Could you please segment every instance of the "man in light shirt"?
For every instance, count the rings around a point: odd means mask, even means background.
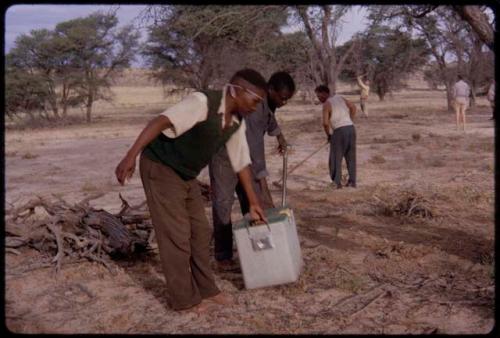
[[[262,205],[265,209],[274,207],[266,178],[269,174],[266,167],[264,134],[277,137],[280,153],[286,149],[287,144],[275,117],[275,109],[285,105],[295,92],[295,84],[291,76],[286,72],[277,72],[272,74],[268,82],[268,91],[264,99],[253,113],[245,117],[246,136],[250,151],[252,180],[253,186]],[[234,194],[236,190],[240,205],[242,214],[246,214],[248,210],[248,201],[236,176],[231,169],[226,149],[222,148],[211,160],[209,166],[214,232],[214,254],[219,270],[224,271],[237,271],[238,267],[233,260],[233,243],[231,213],[234,200]]]
[[[370,86],[369,88],[370,82],[367,78],[365,83],[363,83],[362,79],[362,75],[357,77],[357,82],[360,89],[360,106],[363,113],[365,117],[368,117],[368,109],[366,104],[368,100],[369,96]]]
[[[460,128],[460,124],[462,123],[464,133],[465,132],[466,124],[466,110],[469,104],[470,88],[468,84],[464,81],[462,75],[458,75],[458,80],[455,84],[453,88],[453,94],[455,107],[456,117],[456,122],[457,130],[461,129]]]
[[[265,216],[252,186],[250,167],[251,160],[245,134],[245,123],[242,118],[253,111],[266,94],[267,86],[265,79],[253,69],[243,69],[236,73],[222,91],[207,90],[193,93],[155,118],[146,126],[117,167],[115,172],[119,182],[123,185],[126,179],[131,177],[135,169],[136,156],[140,154],[140,173],[160,252],[160,258],[167,285],[166,297],[173,310],[194,309],[197,313],[206,310],[210,304],[206,300],[221,304],[229,304],[233,301],[229,296],[221,293],[215,283],[209,262],[209,245],[212,235],[212,231],[205,214],[202,196],[196,178],[200,172],[209,162],[211,158],[220,148],[225,147],[233,170],[237,173],[250,202],[249,211],[252,220],[265,220]]]
[[[495,118],[495,80],[493,79],[489,87],[488,93],[487,96],[488,101],[489,101],[492,108],[492,116],[490,119],[490,120],[494,120]]]
[[[330,142],[330,154],[329,159],[330,177],[335,184],[337,189],[341,189],[342,167],[342,159],[345,158],[349,177],[346,186],[356,187],[356,134],[352,119],[356,112],[356,107],[354,104],[343,97],[334,93],[330,97],[330,89],[325,85],[320,85],[315,90],[318,100],[323,103],[323,125],[327,138]]]

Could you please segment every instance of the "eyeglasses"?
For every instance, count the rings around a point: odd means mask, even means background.
[[[259,99],[259,100],[263,100],[263,97],[262,97],[256,93],[252,91],[251,90],[241,86],[229,83],[228,85],[234,87],[240,88],[242,89],[253,96]]]

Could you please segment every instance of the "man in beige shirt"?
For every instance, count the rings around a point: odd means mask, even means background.
[[[362,77],[364,76],[358,76],[357,78],[357,82],[360,89],[360,106],[363,113],[365,117],[368,117],[368,109],[366,103],[369,97],[370,87],[369,88],[370,82],[367,78],[363,84]]]
[[[160,252],[160,258],[167,285],[166,296],[171,307],[175,310],[193,309],[198,312],[206,310],[208,305],[205,300],[227,305],[233,301],[230,296],[221,293],[215,283],[210,265],[209,246],[212,235],[212,230],[206,217],[200,189],[196,178],[212,157],[221,147],[226,147],[231,166],[237,174],[249,200],[249,215],[254,220],[266,220],[264,213],[252,186],[250,167],[251,161],[245,134],[245,124],[243,117],[253,112],[266,94],[267,86],[265,79],[257,72],[251,69],[243,69],[236,73],[222,91],[209,90],[193,93],[152,120],[143,130],[116,169],[116,177],[122,185],[135,172],[136,158],[140,153],[140,173]]]
[[[468,84],[464,81],[462,75],[458,75],[458,80],[455,84],[453,88],[453,93],[455,110],[456,114],[456,126],[458,131],[460,128],[460,124],[462,124],[463,130],[465,133],[466,123],[466,111],[469,104],[470,88]]]

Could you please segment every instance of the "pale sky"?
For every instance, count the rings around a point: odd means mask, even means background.
[[[80,17],[84,17],[98,10],[107,11],[118,6],[117,16],[119,20],[119,25],[131,24],[134,20],[147,5],[62,5],[15,5],[8,8],[5,13],[4,48],[5,54],[13,47],[15,39],[22,34],[27,34],[34,29],[54,29],[58,23]],[[341,44],[349,39],[353,33],[364,29],[366,25],[364,17],[365,11],[359,6],[355,6],[344,18],[345,23],[337,43]],[[146,40],[146,33],[143,31],[141,41]],[[136,67],[141,64],[135,64]]]

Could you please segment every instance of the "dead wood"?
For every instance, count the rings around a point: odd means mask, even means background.
[[[130,206],[123,196],[119,196],[122,202],[122,207],[119,213],[112,214],[104,210],[94,208],[89,205],[89,201],[101,197],[104,193],[98,193],[87,197],[73,205],[55,195],[55,202],[39,196],[20,206],[12,208],[7,224],[19,224],[24,229],[32,229],[28,233],[21,236],[17,231],[7,232],[6,246],[11,253],[17,254],[22,247],[29,246],[41,252],[50,254],[52,258],[50,263],[45,262],[39,267],[44,267],[48,264],[55,267],[57,273],[66,263],[84,259],[97,262],[104,265],[109,271],[114,272],[111,259],[126,258],[142,250],[152,250],[154,234],[148,210],[140,210],[147,204],[143,202],[135,206]],[[35,208],[43,208],[49,215],[41,219],[33,220],[28,217],[35,213]]]

